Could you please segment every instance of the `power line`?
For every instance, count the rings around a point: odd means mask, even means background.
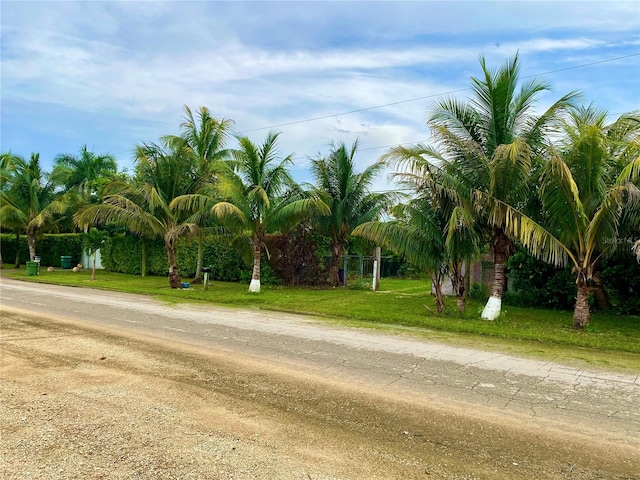
[[[427,142],[429,140],[418,140],[420,141],[415,141],[398,143],[372,147],[363,148],[359,148],[358,152],[388,148],[403,146],[415,145],[421,143]],[[616,117],[624,114],[628,112],[620,112],[616,113],[611,113],[607,114],[607,118],[612,117]],[[291,159],[294,160],[300,160],[310,158],[309,156],[298,156]]]
[[[323,119],[336,117],[371,110],[382,108],[395,105],[413,102],[443,95],[447,95],[468,90],[468,88],[463,88],[442,93],[434,94],[395,102],[353,110],[344,112],[301,120],[265,127],[258,128],[244,131],[246,133],[268,129],[276,128],[315,121]]]
[[[636,56],[640,56],[640,52],[635,53],[619,57],[597,61],[576,66],[569,67],[561,69],[546,72],[542,74],[538,75],[531,75],[520,78],[526,79],[524,78],[532,78],[537,76],[541,76],[555,73],[581,68],[595,65],[629,58]]]
[[[451,94],[458,93],[471,89],[467,87],[465,88],[434,94],[383,104],[343,112],[305,119],[279,124],[266,127],[262,127],[243,131],[243,133],[248,133],[258,131],[311,122],[324,119],[331,118],[383,108],[396,105],[408,103]],[[640,56],[640,52],[602,60],[550,71],[538,74],[521,77],[523,79],[538,77],[570,70],[582,68],[629,58],[637,56]]]
[[[391,144],[380,146],[371,147],[363,148],[358,148],[358,152],[373,150],[377,150],[386,148],[390,148],[400,146],[404,146],[413,145],[425,142],[428,140],[421,140],[419,141],[408,142],[404,142],[401,144]],[[310,156],[298,156],[291,159],[294,160],[299,160],[311,158]]]

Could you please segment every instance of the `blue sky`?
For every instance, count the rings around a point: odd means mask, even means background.
[[[260,2],[56,1],[36,2],[3,0],[0,4],[1,40],[1,112],[0,151],[26,156],[39,151],[43,165],[49,169],[57,153],[78,153],[83,143],[96,153],[114,153],[121,168],[132,168],[132,149],[138,143],[158,140],[164,134],[178,134],[184,106],[207,106],[215,116],[234,119],[237,131],[260,143],[269,130],[280,131],[281,154],[295,156],[294,177],[299,181],[309,181],[308,158],[328,151],[330,142],[359,140],[358,166],[363,169],[386,151],[386,146],[429,140],[425,120],[435,100],[448,93],[464,99],[469,93],[470,77],[479,75],[479,55],[485,55],[488,64],[495,68],[519,51],[523,77],[536,76],[550,82],[554,90],[540,98],[540,111],[571,90],[581,90],[585,104],[592,102],[614,114],[640,109],[640,2],[594,1],[517,1],[305,2]],[[390,188],[382,177],[375,188]],[[356,113],[335,115],[365,109]]]

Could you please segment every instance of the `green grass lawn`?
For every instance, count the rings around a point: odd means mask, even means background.
[[[2,275],[23,280],[70,285],[152,295],[167,302],[203,302],[221,305],[310,314],[324,321],[346,325],[391,330],[461,345],[479,347],[573,363],[625,370],[640,371],[640,317],[598,312],[593,314],[591,326],[586,330],[578,332],[572,328],[572,312],[531,309],[503,306],[503,314],[496,321],[490,322],[479,319],[483,303],[469,300],[465,316],[455,313],[455,299],[449,299],[449,314],[442,316],[436,314],[428,283],[420,280],[382,279],[380,290],[376,292],[366,289],[263,286],[261,294],[249,294],[245,284],[218,282],[211,282],[206,292],[201,284],[182,290],[172,290],[165,277],[143,277],[98,271],[96,280],[92,282],[90,269],[76,273],[59,269],[54,272],[40,271],[39,276],[29,276],[23,270],[3,270]]]

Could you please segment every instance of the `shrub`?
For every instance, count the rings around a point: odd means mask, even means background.
[[[39,234],[36,239],[36,255],[40,256],[42,266],[61,266],[61,256],[72,256],[72,266],[80,262],[82,251],[82,238],[81,234]],[[16,245],[16,234],[0,234],[0,248],[2,249],[3,261],[11,266],[15,262],[16,254],[16,246],[20,253],[20,261],[23,263],[29,260],[28,248],[26,236],[21,235],[19,245]]]
[[[308,223],[301,223],[296,230],[287,235],[268,235],[265,239],[266,248],[269,253],[268,264],[271,268],[274,276],[278,277],[285,285],[317,285],[326,283],[328,275],[324,264],[321,260],[318,244],[320,240],[313,235],[311,227]]]
[[[640,265],[635,258],[629,255],[621,255],[608,259],[602,264],[602,280],[606,286],[611,301],[616,311],[622,314],[640,314]]]
[[[205,238],[203,261],[203,265],[211,267],[210,279],[224,281],[241,281],[243,273],[248,267],[237,252],[230,246],[223,243],[215,236]],[[129,234],[120,234],[113,237],[111,242],[101,252],[103,266],[106,270],[120,273],[135,274],[141,274],[142,239]],[[162,240],[145,240],[147,251],[147,274],[157,276],[166,276],[168,267],[166,253]],[[183,239],[178,242],[177,259],[179,271],[183,277],[187,278],[195,276],[197,265],[197,243],[191,239]]]
[[[571,267],[558,268],[536,259],[527,253],[523,249],[519,249],[508,261],[507,266],[509,268],[510,290],[505,293],[504,302],[516,306],[573,310],[576,294],[575,276],[571,271]]]

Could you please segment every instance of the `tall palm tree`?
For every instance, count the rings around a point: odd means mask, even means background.
[[[8,182],[10,178],[11,173],[10,169],[11,165],[12,156],[10,152],[0,154],[0,192],[8,191]],[[0,269],[4,267],[1,250],[1,244],[0,247]],[[1,231],[7,228],[4,224],[0,224],[0,231]]]
[[[590,322],[589,295],[591,282],[601,260],[616,249],[619,229],[623,223],[629,228],[638,228],[640,220],[640,117],[636,114],[623,116],[611,125],[605,124],[606,113],[593,107],[576,109],[565,125],[565,136],[557,148],[550,147],[550,158],[542,173],[539,192],[543,206],[542,221],[536,222],[512,206],[478,192],[479,199],[491,207],[490,223],[505,225],[508,233],[521,241],[534,256],[557,265],[572,264],[576,273],[577,294],[573,317],[574,327],[580,329],[586,327]]]
[[[221,196],[228,200],[217,203],[212,210],[214,214],[235,231],[243,232],[250,240],[253,253],[253,271],[249,291],[255,293],[260,292],[260,259],[266,233],[277,225],[278,220],[282,219],[282,211],[288,202],[282,200],[287,189],[294,183],[286,167],[292,162],[290,155],[282,159],[278,157],[277,142],[279,134],[269,133],[260,147],[252,143],[248,137],[239,138],[239,149],[234,152],[234,161],[235,171],[228,174],[222,181],[220,187]]]
[[[95,203],[99,202],[98,190],[113,179],[117,173],[117,163],[115,157],[109,153],[97,154],[88,150],[86,145],[82,145],[79,155],[67,154],[61,154],[55,157],[51,178],[54,183],[65,186],[66,191],[75,187],[87,202]]]
[[[185,118],[181,125],[181,134],[177,136],[166,136],[162,138],[165,143],[183,144],[192,160],[190,173],[192,180],[191,193],[195,193],[209,184],[215,183],[220,169],[219,164],[230,159],[231,151],[227,145],[234,122],[229,119],[218,119],[212,116],[208,108],[201,106],[195,116],[189,107],[185,105]],[[215,223],[215,219],[201,211],[195,214],[189,221],[198,226],[198,246],[196,271],[193,283],[201,283],[201,271],[203,264],[203,254],[204,234],[207,229],[206,226]]]
[[[452,193],[453,198],[477,190],[501,201],[521,208],[529,201],[536,163],[540,161],[548,134],[556,130],[559,115],[571,106],[577,95],[574,91],[562,97],[540,116],[532,111],[541,92],[550,90],[547,83],[534,79],[527,81],[518,88],[520,77],[519,57],[516,55],[495,71],[489,69],[484,58],[480,58],[482,78],[471,78],[473,95],[469,101],[460,101],[453,98],[445,98],[437,103],[427,123],[434,139],[433,147],[418,145],[412,148],[399,147],[391,150],[385,157],[410,167],[420,157],[432,159],[446,181],[441,187]],[[490,297],[482,314],[483,318],[493,320],[499,315],[505,283],[505,264],[514,247],[513,239],[505,234],[505,225],[499,223],[485,224],[494,263],[494,276]],[[486,220],[492,212],[483,210]]]
[[[337,286],[340,282],[339,277],[340,259],[345,253],[349,238],[354,228],[363,223],[377,219],[391,198],[391,193],[372,193],[370,189],[376,177],[383,168],[383,164],[379,162],[374,163],[360,173],[356,173],[354,158],[357,150],[358,143],[356,140],[349,149],[343,142],[334,146],[329,154],[325,157],[312,160],[311,170],[316,183],[310,190],[329,207],[329,214],[318,217],[318,228],[330,237],[332,252],[332,283]]]
[[[143,144],[136,147],[136,174],[135,181],[130,183],[119,182],[109,187],[109,192],[105,197],[102,204],[92,205],[78,212],[73,218],[79,226],[106,224],[115,224],[123,226],[133,233],[148,238],[162,238],[167,255],[169,281],[171,288],[181,289],[182,284],[177,263],[177,241],[180,237],[194,233],[194,225],[186,222],[183,214],[170,208],[169,205],[173,199],[188,192],[192,181],[188,176],[190,159],[184,145],[172,145],[167,148],[154,144]]]
[[[0,192],[0,224],[5,228],[12,228],[18,232],[24,232],[27,237],[30,260],[34,259],[36,255],[36,235],[43,228],[53,225],[68,208],[70,203],[69,196],[59,195],[55,192],[54,185],[49,181],[47,173],[41,169],[39,154],[33,153],[29,160],[13,155],[4,158],[6,182]]]
[[[260,293],[261,252],[264,246],[265,235],[289,226],[302,215],[313,208],[322,209],[322,204],[315,199],[306,197],[298,190],[286,167],[291,163],[291,155],[282,159],[278,153],[277,142],[279,134],[269,133],[261,145],[256,145],[247,137],[238,138],[239,148],[233,151],[233,161],[223,165],[224,172],[220,175],[218,183],[214,186],[206,187],[196,194],[185,195],[176,199],[171,206],[177,210],[196,211],[206,211],[216,216],[227,229],[237,237],[248,242],[253,254],[253,269],[249,292]]]
[[[195,186],[195,190],[207,183],[215,181],[217,173],[216,166],[217,162],[229,160],[231,156],[231,150],[227,146],[234,124],[232,120],[223,118],[219,119],[212,116],[208,108],[201,106],[195,116],[189,107],[185,105],[185,117],[180,126],[181,130],[180,136],[169,136],[163,137],[163,141],[175,142],[179,143],[183,141],[187,150],[192,156],[193,164],[191,173]]]

